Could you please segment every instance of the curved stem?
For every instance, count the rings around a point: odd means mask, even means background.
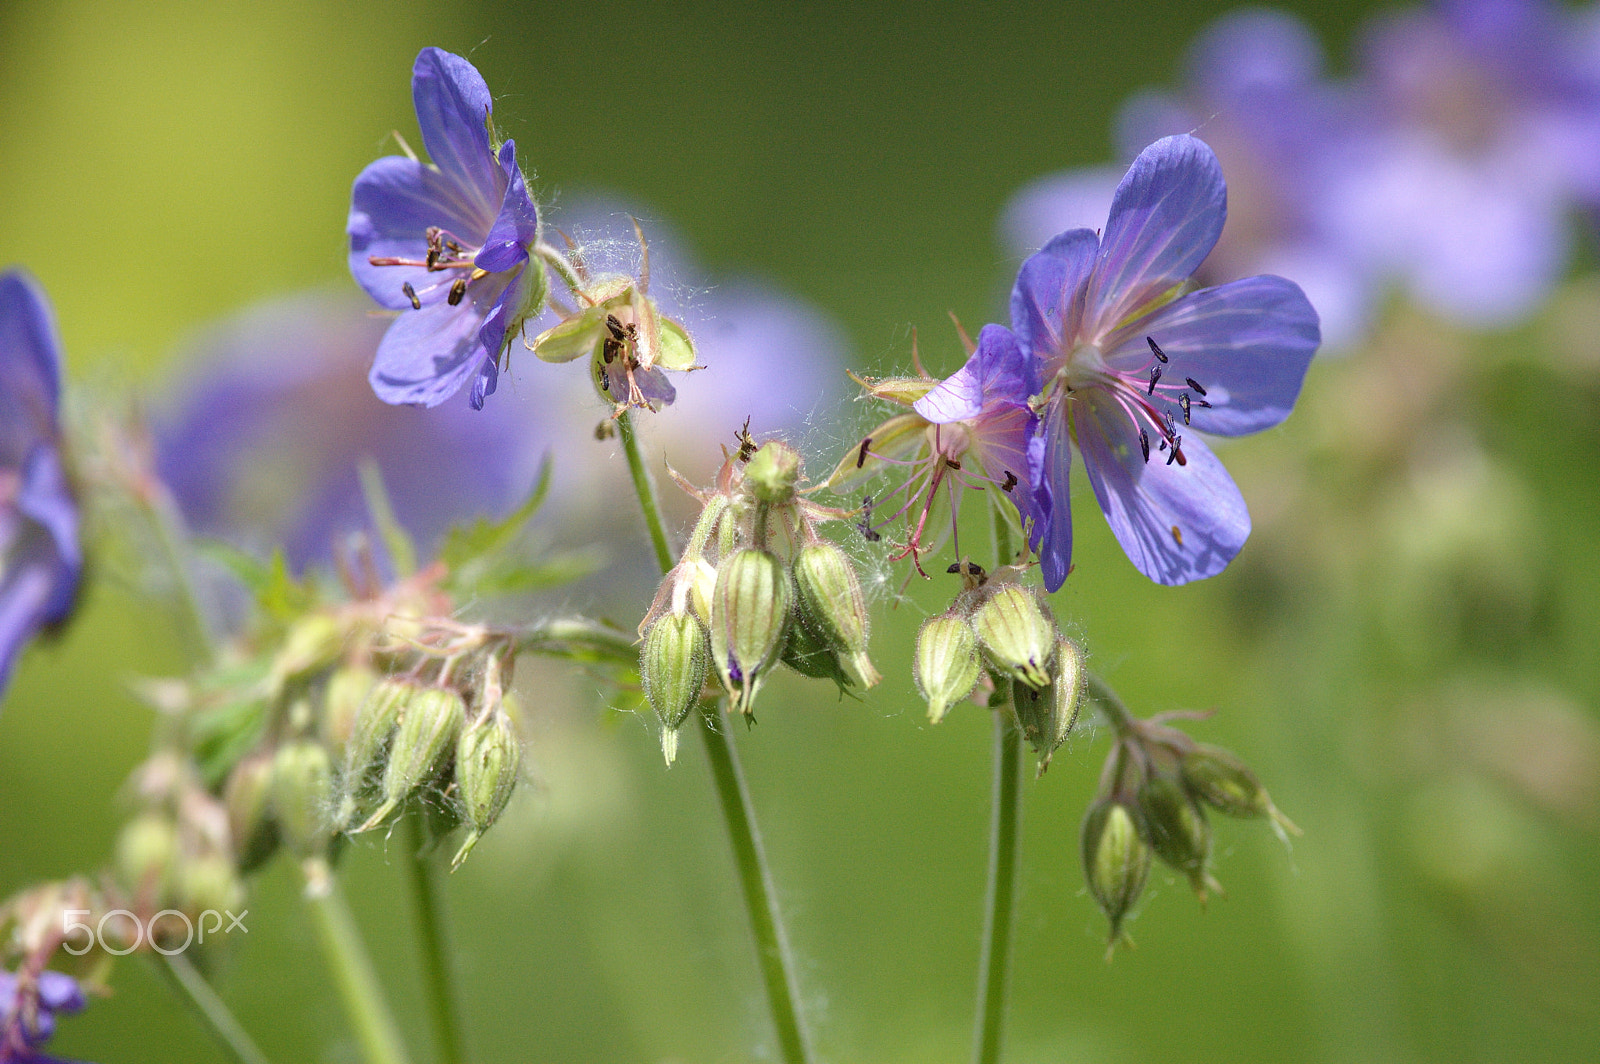
[[[1021,814],[1020,790],[1021,734],[1011,723],[1011,682],[998,679],[989,705],[994,719],[992,805],[985,919],[980,951],[973,1057],[976,1064],[998,1064],[1002,1039],[1014,915]],[[998,507],[992,514],[997,561],[1003,566],[1012,560],[1010,529]]]
[[[995,1064],[999,1061],[1007,991],[1018,864],[1021,811],[1020,793],[1021,735],[1009,720],[1009,684],[1004,684],[991,703],[994,727],[992,808],[985,921],[981,945],[973,1058],[976,1064]]]
[[[467,1058],[460,1015],[461,998],[447,948],[448,931],[438,866],[427,849],[421,812],[414,812],[405,818],[408,826],[407,862],[422,956],[422,972],[435,1035],[439,1064],[462,1064]]]
[[[736,748],[727,728],[717,728],[715,706],[703,706],[698,716],[722,816],[728,831],[779,1046],[784,1064],[806,1064],[811,1057],[798,1008],[799,995],[793,960],[776,902],[776,892],[755,822],[753,807],[739,765]],[[675,564],[662,521],[653,477],[642,459],[629,411],[618,416],[619,433],[660,569],[665,575]]]
[[[219,1045],[236,1064],[266,1064],[268,1060],[225,1003],[184,954],[175,953],[162,956],[154,965],[184,998],[198,1019],[205,1025]]]
[[[1085,672],[1088,697],[1097,704],[1118,736],[1125,736],[1136,730],[1137,722],[1121,698],[1106,682],[1103,678],[1092,672]]]
[[[307,897],[320,948],[368,1064],[410,1064],[405,1046],[357,927],[335,879],[328,877],[323,892]]]
[[[673,568],[674,562],[661,515],[654,479],[641,454],[636,432],[632,422],[632,411],[625,411],[616,418],[617,424],[635,490],[638,497],[645,522],[660,568],[664,574]]]
[[[775,888],[751,810],[751,805],[730,728],[717,728],[715,706],[707,706],[700,713],[701,729],[718,797],[727,826],[769,1002],[780,1049],[780,1059],[787,1064],[803,1064],[811,1058],[798,1010],[799,990],[794,975],[793,960],[777,906]]]

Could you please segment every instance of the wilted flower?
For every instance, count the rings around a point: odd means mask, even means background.
[[[68,484],[60,450],[58,411],[61,381],[59,341],[52,312],[38,283],[19,269],[0,274],[0,695],[5,691],[13,664],[22,648],[39,628],[64,622],[73,605],[83,562],[78,539],[78,509]]]
[[[1064,232],[1023,264],[1012,294],[1012,323],[1034,381],[1027,389],[1040,419],[1038,443],[1029,453],[1033,490],[1018,497],[1049,591],[1061,586],[1071,565],[1070,468],[1072,448],[1080,451],[1097,500],[1132,563],[1159,584],[1178,584],[1216,574],[1239,552],[1251,527],[1244,501],[1219,461],[1189,427],[1222,435],[1243,435],[1276,425],[1289,414],[1320,338],[1317,315],[1296,284],[1265,275],[1180,295],[1182,287],[1219,238],[1227,207],[1221,167],[1207,145],[1190,136],[1166,137],[1142,152],[1117,190],[1102,241],[1090,228]]]
[[[413,94],[423,141],[433,162],[429,166],[410,156],[388,156],[368,166],[354,182],[348,225],[351,273],[376,302],[400,314],[381,341],[369,380],[384,402],[437,406],[472,378],[471,405],[478,409],[496,386],[500,358],[524,320],[542,308],[547,285],[543,262],[530,256],[539,236],[539,216],[517,164],[514,142],[493,143],[492,98],[479,72],[465,59],[432,47],[419,53],[413,72]]]

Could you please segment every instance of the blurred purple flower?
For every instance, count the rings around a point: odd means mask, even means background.
[[[193,530],[263,553],[281,545],[293,569],[328,560],[343,533],[370,526],[357,472],[363,456],[377,462],[401,523],[426,548],[455,520],[508,510],[532,485],[542,451],[556,442],[515,398],[479,413],[458,405],[432,410],[384,405],[366,384],[366,366],[385,326],[355,297],[310,294],[269,303],[249,310],[205,334],[177,372],[178,394],[153,417],[157,468]]]
[[[529,253],[538,240],[539,216],[516,162],[514,141],[491,144],[492,99],[480,74],[466,59],[429,47],[415,61],[412,85],[419,126],[432,166],[406,156],[388,156],[369,165],[355,180],[348,223],[351,274],[380,306],[400,313],[380,342],[369,380],[376,394],[387,403],[436,406],[472,379],[470,404],[479,410],[496,387],[499,359],[527,315],[541,305],[545,294],[545,270]]]
[[[0,273],[0,695],[5,691],[14,662],[25,644],[40,628],[64,622],[73,607],[83,564],[78,538],[78,509],[70,489],[59,448],[60,346],[53,315],[42,289],[22,270]]]
[[[1069,500],[1071,450],[1078,448],[1100,507],[1134,566],[1158,584],[1179,584],[1219,573],[1241,549],[1251,527],[1245,503],[1220,462],[1187,427],[1232,437],[1278,425],[1291,411],[1320,338],[1316,313],[1298,286],[1277,276],[1259,276],[1178,295],[1217,241],[1226,216],[1226,189],[1217,159],[1206,144],[1188,135],[1163,138],[1141,152],[1117,189],[1102,240],[1090,228],[1064,232],[1023,264],[1012,295],[1012,329],[1030,361],[1028,391],[1040,418],[1039,443],[1030,452],[1032,491],[1017,496],[1049,590],[1058,589],[1070,569],[1072,540]]]
[[[31,987],[24,992],[21,980],[11,972],[0,970],[0,1064],[53,1064],[54,1059],[35,1052],[51,1038],[56,1030],[56,1013],[75,1014],[86,1006],[86,997],[77,982],[65,974],[49,970],[39,972]]]

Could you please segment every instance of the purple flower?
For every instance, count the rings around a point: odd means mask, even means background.
[[[58,410],[60,386],[59,341],[52,312],[39,285],[21,270],[0,273],[0,693],[4,692],[15,658],[38,629],[63,622],[73,607],[83,562],[78,540],[78,510],[67,480],[59,448]]]
[[[49,970],[39,972],[35,978],[26,980],[0,969],[0,1064],[52,1064],[53,1059],[34,1052],[54,1035],[57,1013],[74,1014],[86,1007],[86,997],[77,982],[65,974]]]
[[[492,101],[483,78],[467,60],[431,47],[419,54],[413,71],[413,93],[421,134],[433,165],[405,156],[387,156],[368,166],[355,180],[348,223],[351,274],[375,301],[399,314],[380,343],[369,379],[376,394],[387,403],[436,406],[472,379],[471,405],[478,410],[496,387],[499,361],[524,320],[541,309],[547,290],[543,264],[530,254],[538,239],[539,217],[516,161],[514,141],[492,145]]]
[[[1142,151],[1116,191],[1102,241],[1090,228],[1064,232],[1023,264],[1012,293],[1012,328],[1029,361],[1028,393],[1041,421],[1037,441],[1029,456],[1033,490],[1017,497],[1019,508],[1032,523],[1030,541],[1040,558],[1047,589],[1063,584],[1071,563],[1069,474],[1072,448],[1079,450],[1097,500],[1133,565],[1157,583],[1175,585],[1216,574],[1239,552],[1251,528],[1245,503],[1223,467],[1192,429],[1229,436],[1257,432],[1282,422],[1292,408],[1320,339],[1317,315],[1298,286],[1277,276],[1259,276],[1179,295],[1218,239],[1226,216],[1226,191],[1218,159],[1204,143],[1187,135],[1164,138]]]

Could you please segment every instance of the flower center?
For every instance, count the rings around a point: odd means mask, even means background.
[[[1167,452],[1167,464],[1187,465],[1187,460],[1181,449],[1182,438],[1177,421],[1180,415],[1184,426],[1191,424],[1192,409],[1210,407],[1206,388],[1191,376],[1179,377],[1170,357],[1152,337],[1146,336],[1151,358],[1137,369],[1115,370],[1108,366],[1097,346],[1085,345],[1073,351],[1058,376],[1069,402],[1075,393],[1095,389],[1112,400],[1132,422],[1139,440],[1143,461],[1150,462],[1152,436],[1159,452]]]
[[[418,289],[409,281],[402,283],[401,290],[414,309],[421,310],[424,298],[443,290],[448,305],[457,306],[465,299],[469,285],[488,275],[488,271],[476,267],[475,256],[481,248],[464,245],[456,236],[438,226],[431,226],[426,230],[427,254],[424,260],[373,256],[368,258],[372,266],[401,266],[426,269],[430,273],[451,273],[434,283]]]

